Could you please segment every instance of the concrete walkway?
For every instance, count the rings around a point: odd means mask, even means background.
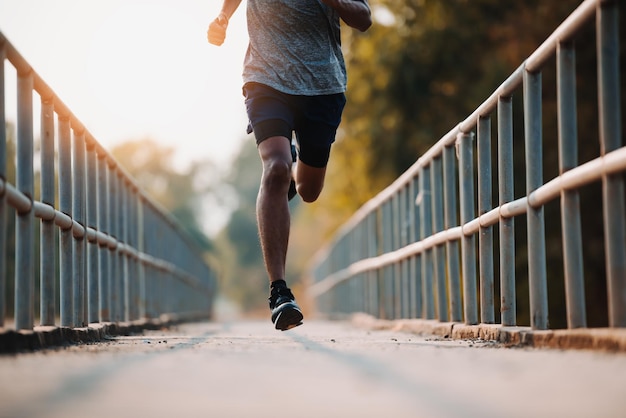
[[[346,322],[307,321],[303,326],[288,332],[274,331],[269,321],[249,322],[187,324],[163,331],[145,331],[144,335],[112,338],[104,342],[0,357],[0,417],[274,417],[561,417],[623,417],[626,410],[626,354],[579,350],[568,351],[527,348],[506,348],[490,342],[426,337],[391,330],[371,331]]]

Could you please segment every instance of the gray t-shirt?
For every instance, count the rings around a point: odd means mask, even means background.
[[[345,92],[347,82],[345,64],[341,49],[340,28],[340,19],[335,10],[317,0],[247,0],[247,21],[250,40],[244,62],[243,78],[244,82],[258,82],[285,93],[295,95],[323,95]]]

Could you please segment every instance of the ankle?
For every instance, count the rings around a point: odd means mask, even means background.
[[[277,280],[273,281],[270,284],[270,289],[286,288],[287,286],[286,281],[282,279]]]

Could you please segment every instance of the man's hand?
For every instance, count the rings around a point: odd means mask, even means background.
[[[228,24],[228,18],[224,13],[220,13],[220,14],[209,26],[207,33],[207,38],[208,42],[212,44],[217,46],[221,46],[224,42],[226,35],[226,31]]]

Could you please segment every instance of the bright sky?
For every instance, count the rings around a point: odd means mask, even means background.
[[[225,167],[246,137],[245,130],[247,121],[241,88],[241,69],[247,43],[244,1],[231,21],[225,44],[218,48],[206,42],[207,26],[218,14],[222,4],[220,0],[0,0],[0,30],[35,70],[105,148],[124,141],[149,137],[164,145],[175,147],[176,163],[183,167],[191,160],[210,159]],[[15,121],[14,111],[15,91],[7,79],[7,119]],[[5,63],[7,78],[14,73],[13,66]]]

